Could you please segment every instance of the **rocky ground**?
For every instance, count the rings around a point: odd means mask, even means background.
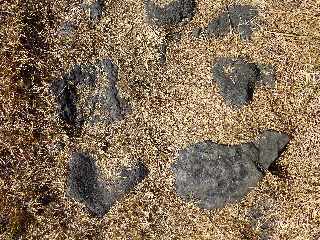
[[[316,1],[232,1],[164,0],[119,1],[99,0],[56,1],[10,0],[0,4],[1,63],[0,68],[0,238],[7,239],[307,239],[320,239],[320,212],[319,207],[320,173],[320,108],[320,4]]]

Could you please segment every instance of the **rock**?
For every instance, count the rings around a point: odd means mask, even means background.
[[[175,185],[177,194],[186,201],[194,201],[199,207],[209,209],[224,207],[227,203],[232,203],[241,199],[253,188],[263,176],[265,169],[274,161],[278,158],[280,153],[288,142],[288,137],[284,134],[271,131],[266,131],[258,141],[242,144],[230,146],[207,141],[196,143],[180,151],[177,161],[172,165],[172,169],[175,175]]]
[[[231,32],[231,24],[228,12],[224,12],[226,13],[222,13],[218,18],[213,20],[210,22],[205,30],[205,35],[208,37],[213,37],[220,38],[225,36],[229,33]]]
[[[74,23],[70,22],[71,21],[67,21],[63,23],[62,24],[59,30],[58,29],[58,34],[62,36],[67,36],[72,34],[73,31],[74,33],[75,28],[76,28]]]
[[[58,113],[60,117],[63,121],[69,125],[71,125],[75,126],[76,124],[77,113],[76,104],[77,99],[75,86],[67,82],[65,78],[59,81],[55,81],[52,86],[53,92],[54,96],[55,95],[58,106]]]
[[[148,174],[148,170],[144,164],[140,162],[138,162],[134,167],[130,168],[126,168],[122,169],[120,174],[120,178],[115,185],[116,187],[116,191],[121,194],[121,193],[125,193],[129,191],[136,185],[142,181]]]
[[[116,85],[118,78],[118,69],[116,65],[114,65],[110,59],[106,59],[93,64],[89,63],[76,65],[70,72],[64,75],[62,79],[53,83],[53,93],[56,97],[58,105],[58,112],[62,120],[66,122],[70,126],[76,129],[80,129],[83,124],[95,125],[96,124],[109,124],[117,120],[122,119],[124,115],[129,111],[126,103],[120,99]]]
[[[238,33],[241,39],[245,40],[249,40],[253,32],[252,27],[252,20],[257,16],[258,12],[255,8],[249,5],[233,5],[229,7],[228,6],[227,11],[223,12],[215,19],[209,22],[208,26],[199,32],[203,32],[203,35],[207,37],[212,37],[219,38],[224,37],[231,32]],[[199,35],[195,37],[201,37]]]
[[[106,192],[98,181],[98,175],[94,159],[87,155],[82,153],[77,153],[73,155],[69,164],[70,171],[68,181],[68,192],[70,196],[79,201],[85,204],[90,211],[95,215],[101,218],[111,206],[113,200],[111,195]]]
[[[196,29],[195,27],[192,31],[192,36],[196,38],[199,38],[201,34],[202,30],[202,28],[198,27]]]
[[[168,43],[164,42],[160,44],[159,47],[159,63],[162,65],[166,63],[167,53],[167,44]]]
[[[259,70],[260,76],[258,83],[259,85],[273,88],[274,86],[275,88],[276,78],[275,73],[275,69],[272,65],[264,64],[258,64],[257,66]]]
[[[126,168],[122,169],[119,180],[111,180],[107,182],[102,180],[96,167],[95,160],[87,154],[81,153],[74,153],[68,166],[70,170],[68,180],[68,193],[71,197],[80,202],[85,204],[86,206],[93,215],[97,217],[103,217],[117,201],[119,201],[123,196],[129,192],[147,176],[148,171],[144,164],[140,162],[135,166],[131,168]]]
[[[240,34],[240,38],[244,40],[248,40],[250,39],[253,32],[252,27],[252,21],[258,14],[258,10],[253,7],[249,5],[232,5],[228,7],[229,17],[230,17],[231,25],[234,31]]]
[[[192,18],[195,14],[196,4],[195,0],[174,0],[168,4],[163,6],[160,6],[154,3],[153,0],[144,0],[145,9],[146,11],[147,17],[151,23],[162,27],[166,27],[178,24],[184,20]]]
[[[215,63],[213,67],[213,79],[217,82],[220,94],[221,94],[227,103],[233,107],[239,108],[246,104],[252,100],[255,84],[259,78],[259,70],[255,64],[249,63],[242,59],[218,58]]]
[[[94,3],[89,6],[89,8],[90,20],[94,22],[97,22],[102,16],[104,4],[104,0],[96,0]]]
[[[259,164],[265,169],[266,169],[278,158],[280,153],[284,150],[289,141],[289,137],[285,134],[270,130],[265,132],[261,135],[259,141],[254,142],[255,146],[259,149]]]
[[[213,69],[213,79],[217,82],[220,93],[229,105],[235,108],[239,108],[248,103],[252,100],[253,94],[256,86],[262,86],[275,87],[275,68],[271,65],[250,63],[242,59],[222,58],[218,58],[215,62]]]

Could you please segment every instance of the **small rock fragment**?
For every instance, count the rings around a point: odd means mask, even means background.
[[[183,21],[183,20],[190,19],[194,16],[195,12],[196,4],[195,0],[174,0],[168,4],[164,6],[160,6],[154,3],[153,0],[145,0],[144,3],[147,16],[150,22],[158,26],[165,27],[176,25]]]
[[[220,93],[228,104],[232,106],[237,108],[241,107],[247,103],[252,100],[255,84],[259,78],[259,70],[255,64],[249,63],[242,59],[218,58],[215,63],[213,67],[213,79],[217,82]]]
[[[231,24],[228,12],[224,12],[226,13],[222,13],[217,19],[215,19],[209,23],[207,28],[205,29],[205,33],[207,37],[211,37],[220,38],[225,36],[229,33],[231,32]]]
[[[162,65],[166,63],[167,48],[167,44],[168,43],[164,42],[160,44],[159,47],[159,63]]]
[[[137,162],[139,163],[135,166],[131,168],[126,168],[122,170],[120,174],[120,178],[117,183],[116,185],[117,187],[117,191],[121,193],[125,193],[129,191],[136,185],[142,181],[148,174],[148,170],[144,164],[140,162]]]
[[[228,204],[242,199],[258,182],[263,177],[264,171],[261,171],[261,166],[267,169],[272,162],[275,161],[288,142],[287,135],[273,131],[266,131],[258,141],[233,146],[220,144],[209,141],[200,142],[192,145],[184,149],[179,152],[178,160],[172,165],[172,169],[175,175],[175,185],[177,194],[186,201],[194,201],[199,207],[208,209],[221,208]]]
[[[89,211],[97,217],[103,217],[115,203],[117,201],[130,191],[146,177],[148,173],[148,171],[144,164],[140,162],[135,166],[129,169],[125,168],[121,171],[120,176],[121,178],[114,181],[104,182],[106,181],[101,180],[100,176],[96,167],[94,159],[88,155],[83,153],[74,153],[69,164],[70,171],[68,179],[68,192],[71,197],[80,202],[85,204]]]
[[[196,29],[195,27],[192,31],[192,36],[196,38],[199,38],[201,34],[202,30],[202,28],[198,27]]]
[[[62,24],[58,32],[59,35],[66,36],[70,35],[75,29],[75,27],[74,23],[70,22],[71,21],[67,21],[63,23]]]
[[[285,148],[289,141],[289,137],[285,134],[279,132],[273,131],[270,130],[263,133],[260,137],[258,141],[254,142],[255,146],[259,149],[259,164],[265,169],[266,169],[278,158],[281,153]]]
[[[262,86],[275,87],[275,71],[273,66],[269,65],[258,64],[250,63],[242,59],[222,58],[218,58],[215,63],[213,67],[213,79],[217,82],[220,93],[228,104],[233,107],[239,108],[251,101],[253,96],[254,90],[257,85]]]

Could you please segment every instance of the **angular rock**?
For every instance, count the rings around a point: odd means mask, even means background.
[[[269,130],[263,133],[258,141],[254,142],[255,146],[259,149],[259,164],[265,169],[266,169],[278,158],[280,153],[284,150],[289,141],[289,137],[285,134],[278,132]]]
[[[227,203],[232,203],[241,199],[253,188],[263,176],[265,169],[267,169],[271,163],[277,159],[289,140],[287,135],[273,131],[267,131],[256,141],[232,146],[215,143],[211,141],[200,142],[192,145],[180,151],[177,161],[172,165],[172,169],[175,175],[175,185],[177,194],[186,201],[194,201],[199,207],[209,209],[224,207]]]
[[[212,37],[219,38],[224,37],[231,32],[238,33],[241,39],[245,40],[249,40],[253,32],[252,20],[257,16],[258,12],[255,8],[249,5],[232,5],[227,8],[227,11],[221,13],[217,18],[210,21],[207,27],[201,30],[202,35],[206,37]],[[199,35],[195,37],[200,37],[200,33]]]
[[[148,170],[144,164],[140,162],[138,162],[134,167],[130,168],[123,168],[120,174],[120,179],[116,182],[114,186],[115,192],[117,192],[119,196],[120,195],[129,191],[136,185],[142,181],[148,174]]]
[[[186,19],[191,19],[195,14],[196,4],[195,0],[174,0],[168,4],[163,6],[160,6],[154,3],[153,0],[144,0],[145,10],[148,18],[151,23],[162,27],[166,27],[179,24],[181,22]]]
[[[275,71],[274,67],[270,65],[250,63],[243,59],[238,59],[226,58],[220,57],[222,58],[217,58],[213,67],[213,79],[217,82],[220,94],[221,94],[227,103],[229,105],[235,108],[239,108],[249,103],[252,99],[254,91],[256,86],[262,86],[275,87]]]
[[[259,70],[255,64],[249,63],[242,59],[218,58],[215,63],[213,67],[213,79],[217,82],[220,93],[228,104],[232,106],[237,108],[241,107],[251,101],[252,99],[256,82],[259,80]]]
[[[129,192],[147,176],[148,171],[144,164],[139,162],[137,165],[129,169],[125,168],[121,171],[119,179],[107,182],[101,180],[100,175],[96,167],[95,160],[87,154],[80,153],[73,154],[69,164],[69,168],[70,170],[68,178],[68,194],[77,201],[84,203],[91,213],[97,217],[103,217],[115,203],[116,201],[120,200],[123,196]]]
[[[67,22],[63,22],[58,31],[58,34],[63,36],[67,36],[72,34],[72,33],[75,29],[76,28],[74,23],[73,23],[69,21],[65,21]]]
[[[253,7],[249,5],[232,5],[228,7],[228,10],[232,28],[234,29],[234,31],[240,34],[240,38],[246,40],[250,39],[253,32],[252,28],[253,28],[252,24],[252,20],[258,15],[258,10]]]
[[[110,59],[106,59],[93,64],[78,64],[68,73],[64,75],[62,79],[53,83],[53,93],[56,97],[58,105],[58,112],[62,120],[66,122],[70,126],[76,129],[80,129],[83,124],[95,125],[99,123],[104,124],[109,124],[115,121],[123,118],[124,114],[128,112],[128,105],[118,97],[118,91],[116,86],[118,78],[118,69],[116,65],[114,65]]]

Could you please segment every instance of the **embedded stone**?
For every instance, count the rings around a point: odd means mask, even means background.
[[[253,7],[249,5],[232,5],[228,7],[226,11],[221,13],[218,17],[210,21],[207,27],[199,31],[197,27],[194,31],[201,32],[201,34],[198,34],[194,37],[200,37],[200,36],[220,38],[224,37],[230,33],[234,32],[239,34],[241,39],[245,40],[249,40],[253,32],[253,26],[252,22],[254,18],[258,15],[258,11]]]
[[[103,217],[110,209],[113,205],[128,193],[147,176],[148,172],[147,168],[143,163],[139,162],[134,166],[130,168],[122,168],[119,178],[107,181],[102,180],[94,159],[89,155],[82,153],[73,154],[69,163],[68,190],[68,195],[81,203],[83,203],[94,216],[99,217]]]
[[[58,106],[58,112],[61,119],[70,126],[76,129],[80,129],[85,124],[93,125],[98,124],[109,124],[117,120],[121,120],[129,110],[127,103],[119,97],[117,86],[118,76],[118,68],[110,59],[106,59],[97,62],[96,64],[89,63],[85,64],[76,64],[71,71],[63,76],[60,80],[53,83],[53,93],[56,98]]]
[[[195,14],[196,4],[195,0],[174,0],[168,4],[161,6],[157,4],[152,0],[145,0],[144,3],[147,17],[151,23],[161,27],[166,26],[170,26],[178,24],[184,20],[191,19]]]
[[[187,147],[179,152],[178,159],[172,166],[172,170],[175,175],[175,186],[177,194],[186,201],[192,201],[200,207],[205,209],[222,208],[227,204],[235,202],[242,199],[250,190],[254,188],[272,162],[276,160],[279,156],[289,140],[287,135],[273,131],[267,131],[261,135],[259,140],[243,144],[235,145],[230,145],[218,144],[211,141],[200,142]]]
[[[89,6],[90,20],[94,22],[97,22],[102,16],[104,4],[104,0],[97,0]]]
[[[233,107],[237,108],[241,107],[246,104],[252,100],[256,82],[259,80],[259,70],[255,64],[249,63],[242,59],[218,58],[215,63],[213,67],[213,78],[217,83],[220,93],[227,103]]]

